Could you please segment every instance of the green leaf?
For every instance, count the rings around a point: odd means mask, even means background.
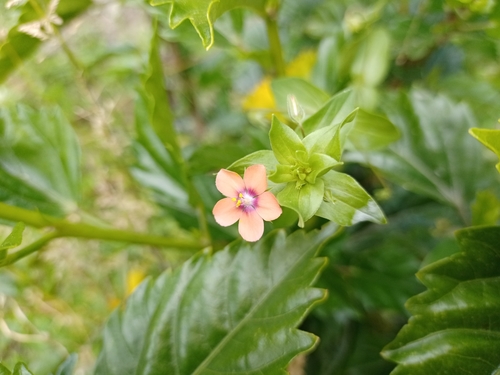
[[[273,151],[267,150],[261,150],[250,154],[238,160],[229,166],[227,169],[234,171],[240,174],[243,174],[245,169],[252,165],[257,164],[263,164],[266,168],[267,172],[271,172],[275,170],[278,165],[278,162],[275,157]]]
[[[373,87],[379,85],[384,79],[388,71],[390,60],[390,34],[383,28],[376,28],[370,32],[366,38],[362,42],[354,60],[351,66],[351,76],[354,83]]]
[[[25,228],[25,223],[20,222],[15,225],[12,231],[9,235],[0,245],[0,260],[5,258],[7,254],[7,250],[14,248],[21,245],[23,236],[23,232]]]
[[[305,222],[315,215],[323,200],[324,190],[324,181],[319,177],[314,184],[306,183],[299,188],[295,182],[291,182],[286,185],[284,189],[279,192],[276,196],[280,205],[287,207],[295,211],[299,216],[299,221],[298,223],[299,227],[304,228]]]
[[[18,24],[15,28],[10,29],[6,39],[0,43],[0,84],[4,81],[12,71],[26,59],[42,44],[40,40],[27,35],[18,31]],[[60,0],[57,9],[57,13],[63,20],[66,23],[83,12],[92,4],[92,0]],[[22,9],[22,13],[19,20],[19,24],[30,21],[36,20],[39,16],[32,6],[32,2],[27,2]]]
[[[355,118],[347,136],[349,142],[356,150],[363,151],[370,151],[384,148],[400,138],[400,133],[393,123],[385,117],[367,112],[360,108],[356,111]]]
[[[0,201],[30,209],[37,209],[47,214],[64,215],[76,209],[80,196],[80,149],[77,138],[71,126],[58,108],[34,110],[24,105],[18,105],[14,108],[5,108],[0,110]]]
[[[177,140],[177,134],[173,125],[174,118],[169,103],[169,99],[164,84],[165,80],[163,72],[159,49],[159,38],[157,34],[157,26],[155,21],[153,36],[151,42],[148,67],[142,78],[143,90],[139,90],[140,94],[146,96],[143,100],[148,106],[148,112],[150,116],[150,122],[154,130],[177,164],[182,164],[182,159],[181,150]]]
[[[303,122],[303,127],[307,134],[319,129],[329,126],[342,123],[347,116],[356,108],[355,96],[352,94],[352,90],[345,90],[338,93],[328,100],[322,107]]]
[[[340,164],[337,160],[325,154],[313,153],[309,159],[309,164],[312,171],[306,176],[306,181],[312,184],[316,183],[316,178],[322,176],[334,167]]]
[[[469,133],[478,140],[491,150],[500,158],[500,130],[499,130],[473,128],[469,129]],[[500,173],[500,162],[495,166]]]
[[[382,353],[383,357],[399,363],[392,375],[414,375],[435,373],[437,369],[453,374],[495,374],[500,365],[500,327],[499,323],[500,295],[500,227],[478,227],[457,231],[457,238],[462,252],[426,266],[418,273],[418,277],[429,290],[410,299],[406,306],[413,316],[394,341],[387,346]]]
[[[176,28],[180,24],[184,21],[189,19],[192,24],[201,38],[204,47],[208,50],[214,44],[214,32],[213,25],[217,18],[227,11],[240,7],[244,7],[252,9],[261,15],[265,15],[266,0],[255,0],[250,2],[245,0],[150,0],[151,5],[156,6],[166,4],[171,4],[169,16],[169,24],[172,29]]]
[[[309,116],[319,110],[329,99],[329,95],[320,89],[308,82],[300,78],[287,77],[275,79],[271,82],[271,87],[278,107],[283,113],[287,113],[288,95],[294,95],[299,105],[304,109],[306,116]]]
[[[364,221],[369,221],[380,224],[386,223],[386,219],[381,209],[374,200],[358,183],[355,179],[346,174],[334,171],[330,171],[322,177],[325,184],[325,200],[323,200],[316,215],[326,218],[342,226],[349,226]]]
[[[340,160],[342,153],[342,147],[340,133],[341,124],[337,124],[322,128],[321,128],[311,133],[304,138],[303,142],[309,153],[322,153],[328,155],[336,160]]]
[[[59,366],[55,374],[56,375],[72,375],[74,370],[74,368],[78,360],[78,355],[75,353],[69,355],[65,361]]]
[[[391,122],[397,126],[402,136],[400,140],[390,145],[389,149],[382,151],[373,151],[364,154],[358,153],[349,153],[349,160],[370,165],[386,177],[403,187],[416,193],[431,197],[455,207],[464,221],[469,223],[470,217],[469,206],[478,188],[491,185],[494,180],[492,174],[487,173],[489,166],[482,156],[481,147],[470,137],[465,137],[466,132],[475,124],[475,119],[465,103],[456,104],[443,95],[435,95],[422,90],[413,89],[409,95],[401,94],[395,99],[386,98],[385,109]]]
[[[472,225],[476,226],[481,225],[496,225],[500,217],[500,201],[494,193],[488,190],[484,190],[477,193],[476,198],[471,208],[472,212]]]
[[[26,364],[21,363],[17,363],[14,368],[12,375],[33,375],[32,372],[29,371],[25,365]]]
[[[12,375],[11,371],[10,371],[4,366],[0,363],[0,375]]]
[[[96,365],[95,375],[189,374],[234,373],[270,375],[285,373],[285,366],[299,353],[312,349],[318,339],[312,335],[295,329],[314,304],[325,297],[324,291],[310,287],[325,264],[324,259],[315,258],[318,247],[331,233],[325,232],[304,234],[301,230],[287,237],[281,230],[265,237],[256,244],[235,242],[215,254],[199,253],[172,273],[166,272],[155,281],[151,280],[140,285],[128,300],[125,307],[114,312],[107,323],[104,331],[103,346]]]
[[[299,137],[291,128],[281,123],[276,116],[273,115],[271,127],[269,134],[272,150],[278,162],[285,165],[293,165],[296,161],[298,157],[298,151],[307,153],[306,149]]]

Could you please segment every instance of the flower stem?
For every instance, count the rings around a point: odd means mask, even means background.
[[[275,75],[279,77],[285,75],[285,65],[283,57],[283,51],[278,29],[277,20],[277,8],[272,8],[267,11],[265,18],[269,43],[270,53],[274,65]]]

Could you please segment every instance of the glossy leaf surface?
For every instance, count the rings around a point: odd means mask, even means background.
[[[286,238],[283,232],[275,232],[254,245],[240,242],[233,243],[214,255],[200,253],[174,272],[166,272],[157,279],[143,283],[132,295],[123,309],[114,312],[105,328],[103,348],[96,367],[95,375],[160,374],[210,374],[214,373],[281,374],[288,363],[294,356],[313,347],[317,339],[313,335],[294,329],[312,305],[325,297],[324,291],[310,287],[325,263],[324,259],[314,258],[320,243],[330,235],[328,231],[306,234],[299,231]]]
[[[424,267],[417,275],[428,290],[410,299],[406,306],[413,316],[394,341],[387,346],[382,353],[385,358],[397,362],[399,366],[391,373],[395,375],[441,373],[460,374],[494,374],[500,366],[500,271],[500,227],[477,227],[462,230],[457,233],[457,239],[461,248],[461,252]]]
[[[36,111],[24,105],[19,105],[14,108],[5,108],[0,111],[0,176],[0,201],[30,209],[37,209],[44,213],[60,215],[74,210],[80,197],[80,148],[74,131],[59,109],[55,108]]]
[[[155,6],[167,4],[171,4],[169,16],[169,26],[174,29],[185,20],[189,20],[192,24],[201,38],[204,47],[208,49],[214,44],[214,30],[213,25],[217,18],[226,12],[236,8],[243,7],[249,8],[254,10],[261,14],[265,11],[266,0],[256,0],[251,2],[243,0],[154,0],[150,0],[151,5]]]

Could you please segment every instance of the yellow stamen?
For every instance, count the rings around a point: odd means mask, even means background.
[[[242,203],[242,201],[241,200],[237,200],[236,205],[236,207],[239,207]]]
[[[237,199],[235,198],[231,198],[233,202],[234,200],[236,202]]]

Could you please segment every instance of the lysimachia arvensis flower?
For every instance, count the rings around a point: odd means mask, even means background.
[[[238,230],[241,236],[247,241],[253,242],[258,240],[262,237],[264,230],[264,225],[263,221],[269,221],[277,219],[281,215],[282,210],[275,197],[271,192],[267,191],[267,183],[266,170],[263,165],[258,164],[249,167],[245,170],[243,178],[237,173],[224,169],[220,170],[216,177],[216,187],[226,197],[217,202],[213,209],[213,214],[217,223],[223,226],[230,226],[239,220]]]

